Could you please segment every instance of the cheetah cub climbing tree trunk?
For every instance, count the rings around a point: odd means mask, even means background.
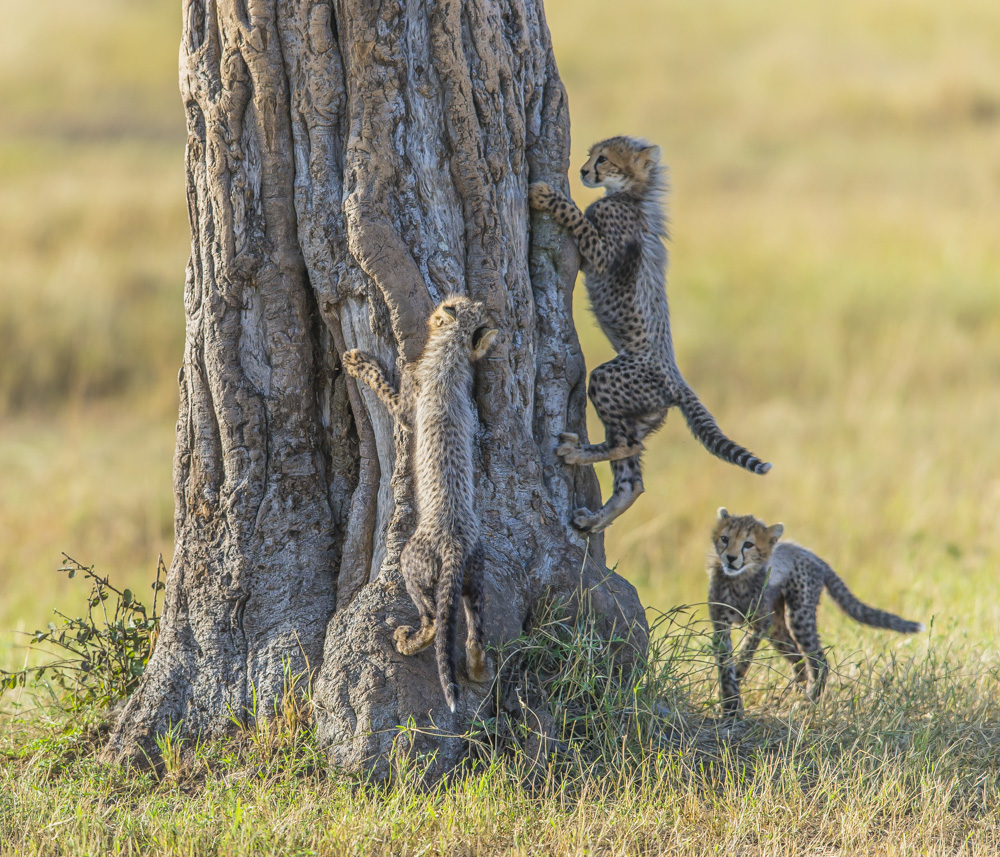
[[[436,640],[436,655],[439,678],[450,710],[455,713],[459,694],[455,660],[456,608],[460,593],[463,598],[467,623],[466,660],[469,677],[478,682],[487,677],[482,608],[483,547],[474,502],[473,448],[478,419],[474,408],[472,363],[484,357],[499,332],[491,328],[483,304],[461,297],[450,297],[438,305],[428,322],[428,338],[418,362],[404,370],[408,377],[401,396],[392,388],[375,359],[356,350],[345,353],[343,363],[349,374],[368,383],[395,417],[414,429],[415,487],[418,526],[401,553],[401,569],[408,592],[420,614],[420,627],[415,631],[407,625],[397,626],[394,636],[398,652],[414,656]]]
[[[577,508],[571,522],[584,533],[599,533],[632,505],[643,489],[640,457],[645,437],[663,425],[670,407],[679,406],[693,434],[716,456],[760,475],[772,467],[727,437],[681,375],[674,356],[665,286],[666,268],[665,231],[662,199],[666,188],[659,147],[631,137],[616,137],[594,144],[581,174],[585,186],[606,188],[606,196],[590,205],[585,214],[570,200],[541,181],[530,186],[531,206],[547,213],[572,234],[581,253],[588,294],[597,321],[619,355],[591,372],[588,393],[606,430],[603,444],[581,444],[577,433],[562,432],[557,452],[571,466],[610,461],[614,479],[612,496],[598,512]]]

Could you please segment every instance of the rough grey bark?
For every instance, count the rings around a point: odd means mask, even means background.
[[[401,723],[414,722],[406,750],[434,751],[441,771],[461,757],[460,734],[487,688],[463,684],[465,704],[452,716],[444,704],[430,651],[405,659],[392,646],[392,627],[416,617],[398,572],[398,555],[414,525],[407,446],[380,402],[340,372],[338,354],[359,347],[396,370],[419,354],[429,309],[448,293],[462,293],[485,302],[502,336],[478,372],[476,393],[481,423],[476,480],[487,557],[485,610],[489,642],[499,643],[521,633],[536,601],[550,591],[568,598],[591,586],[596,610],[639,648],[645,645],[646,624],[633,587],[605,569],[601,539],[585,544],[566,524],[573,506],[600,504],[592,468],[565,468],[552,451],[559,431],[584,432],[585,370],[570,311],[578,260],[574,245],[550,224],[529,221],[528,181],[545,180],[566,190],[570,121],[540,0],[371,2],[358,0],[184,0],[181,85],[188,120],[187,173],[192,246],[185,293],[187,328],[175,462],[176,539],[160,638],[142,684],[118,720],[108,754],[155,753],[154,738],[174,722],[190,735],[217,736],[281,696],[284,672],[314,667],[318,730],[337,763],[386,775]]]

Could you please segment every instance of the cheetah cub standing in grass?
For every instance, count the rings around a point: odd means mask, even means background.
[[[468,673],[475,682],[487,678],[482,609],[483,548],[474,507],[473,444],[478,419],[472,395],[473,374],[472,363],[484,357],[499,332],[491,328],[483,304],[463,297],[449,297],[440,303],[428,320],[428,339],[419,360],[407,367],[402,396],[391,387],[376,360],[354,349],[343,355],[345,371],[369,385],[396,418],[414,430],[415,491],[418,525],[401,553],[401,569],[407,589],[420,614],[421,625],[416,631],[404,625],[395,629],[395,648],[405,656],[418,653],[435,641],[439,676],[449,708],[454,713],[459,696],[455,660],[456,613],[459,594],[463,597],[468,629],[466,648]]]
[[[817,630],[816,610],[824,586],[846,614],[863,624],[909,634],[923,631],[925,626],[869,606],[858,600],[827,563],[805,548],[790,542],[778,543],[784,529],[781,523],[769,527],[752,516],[733,517],[720,507],[713,534],[713,550],[708,557],[709,603],[717,654],[723,712],[734,717],[742,713],[740,686],[762,637],[767,634],[773,646],[794,665],[796,682],[803,683],[810,698],[815,701],[824,689],[828,668]],[[746,622],[750,625],[737,656],[732,653],[731,627]]]
[[[610,461],[614,479],[613,496],[596,514],[581,508],[574,512],[572,524],[583,532],[600,532],[632,505],[643,489],[640,460],[643,438],[663,425],[670,407],[679,406],[693,434],[714,455],[760,475],[772,467],[724,435],[713,418],[683,378],[675,362],[665,284],[666,260],[663,205],[665,178],[658,147],[641,140],[622,136],[595,143],[580,174],[586,187],[604,187],[607,194],[582,213],[575,204],[544,183],[533,183],[528,190],[531,206],[550,213],[559,224],[572,232],[580,251],[590,302],[599,324],[619,355],[592,371],[589,382],[589,395],[605,428],[606,438],[602,444],[581,444],[576,434],[562,433],[557,452],[569,465]]]

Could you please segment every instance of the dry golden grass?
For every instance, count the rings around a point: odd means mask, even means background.
[[[524,728],[496,720],[475,723],[468,738],[483,751],[469,769],[429,790],[420,780],[423,759],[402,766],[392,786],[362,786],[331,768],[311,729],[308,684],[289,674],[285,699],[272,711],[234,712],[236,738],[197,746],[172,731],[158,739],[164,763],[156,776],[101,763],[93,758],[101,733],[87,713],[48,722],[39,714],[17,731],[0,730],[0,796],[0,849],[32,854],[405,855],[697,855],[717,853],[752,855],[993,855],[1000,846],[999,711],[994,676],[961,658],[940,638],[917,654],[854,659],[815,709],[790,710],[765,679],[748,697],[753,713],[739,725],[703,717],[708,686],[700,674],[712,664],[705,638],[676,623],[685,617],[676,613],[659,635],[655,663],[635,685],[608,682],[609,645],[586,618],[569,627],[541,616],[534,632],[497,655],[528,693],[541,693],[568,743],[540,764]]]

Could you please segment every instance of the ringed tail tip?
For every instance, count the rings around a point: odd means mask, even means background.
[[[760,475],[764,475],[772,469],[772,464],[768,462],[762,462],[756,467],[755,472]]]
[[[928,627],[924,623],[920,622],[921,623],[915,623],[915,628],[914,633],[922,633],[926,631]]]
[[[445,690],[445,698],[449,708],[452,713],[456,713],[456,706],[459,694],[458,686],[454,684],[450,684]]]

